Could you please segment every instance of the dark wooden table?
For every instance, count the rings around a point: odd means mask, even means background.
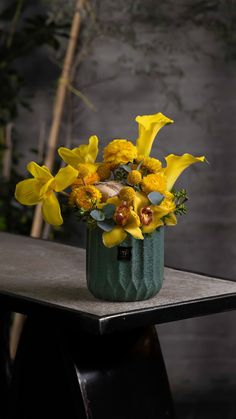
[[[26,237],[0,233],[1,266],[0,273],[0,310],[3,316],[12,311],[28,314],[15,362],[11,385],[8,418],[12,419],[45,418],[94,419],[161,419],[174,417],[168,380],[154,324],[235,309],[236,305],[236,282],[219,279],[182,271],[166,268],[164,286],[158,295],[147,301],[131,303],[114,303],[97,300],[87,291],[85,273],[85,251],[78,248]]]

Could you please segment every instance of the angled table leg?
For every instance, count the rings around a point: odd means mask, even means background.
[[[10,318],[11,316],[9,312],[0,312],[0,396],[0,418],[3,419],[6,417],[7,405],[8,395],[8,391],[10,376],[10,366],[9,343],[9,338]]]
[[[67,417],[71,419],[161,419],[173,418],[173,412],[170,392],[165,368],[157,336],[154,327],[129,332],[99,336],[62,328],[58,330],[58,323],[51,325],[47,322],[28,319],[23,332],[17,356],[12,387],[12,405],[10,419],[21,419],[49,417]]]

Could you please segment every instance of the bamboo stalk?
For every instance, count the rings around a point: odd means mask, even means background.
[[[57,90],[53,112],[53,117],[48,140],[48,147],[45,161],[45,165],[52,171],[55,157],[55,153],[61,121],[68,85],[70,85],[70,74],[79,33],[81,25],[81,16],[80,11],[82,7],[84,7],[86,0],[77,0],[71,28],[69,40],[64,62],[62,72]],[[10,347],[12,359],[14,359],[22,329],[25,321],[26,316],[19,314],[15,314],[15,317],[13,321],[13,325],[10,342]],[[42,232],[43,222],[41,211],[41,204],[37,204],[35,211],[30,235],[32,237],[40,237]]]
[[[84,7],[86,0],[77,0],[73,19],[71,29],[68,45],[65,58],[61,75],[56,95],[54,108],[53,111],[53,118],[48,141],[48,146],[47,153],[45,161],[45,166],[52,170],[55,157],[55,153],[61,121],[67,90],[68,84],[70,84],[70,74],[78,38],[81,25],[81,16],[80,11],[82,7]],[[31,234],[32,237],[40,237],[42,229],[43,223],[41,212],[38,205],[36,208],[32,225]]]

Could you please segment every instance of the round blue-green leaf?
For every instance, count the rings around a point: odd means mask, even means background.
[[[107,220],[105,221],[101,221],[97,222],[98,227],[99,227],[103,230],[107,232],[111,231],[114,228],[115,224],[112,220]]]
[[[154,205],[158,205],[163,201],[164,197],[164,195],[158,192],[152,192],[148,194],[148,198],[150,202]]]
[[[105,220],[105,214],[100,210],[92,210],[90,213],[91,217],[97,221],[101,221]]]
[[[107,205],[103,207],[103,213],[105,214],[105,218],[110,219],[112,218],[115,212],[116,207],[115,206],[114,204],[107,204]]]

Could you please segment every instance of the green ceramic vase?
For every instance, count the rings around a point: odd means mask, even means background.
[[[134,239],[129,235],[125,241],[120,245],[109,249],[104,246],[102,242],[102,230],[98,228],[88,232],[87,237],[86,266],[87,282],[88,289],[97,298],[110,301],[134,301],[145,300],[152,297],[161,289],[163,281],[164,261],[164,229],[162,226],[143,240],[138,240]]]

